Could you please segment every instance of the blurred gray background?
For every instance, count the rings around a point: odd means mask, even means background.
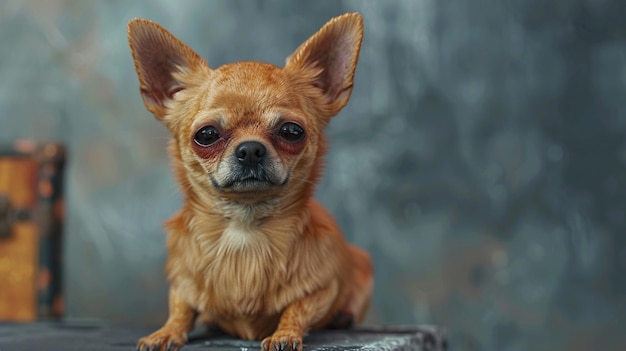
[[[325,175],[316,195],[335,215],[350,240],[372,252],[376,265],[375,297],[368,322],[389,324],[424,323],[448,327],[453,350],[616,350],[625,348],[626,302],[626,103],[626,57],[626,2],[603,0],[552,0],[258,1],[6,1],[0,3],[0,144],[19,138],[64,141],[70,150],[67,178],[67,219],[65,249],[65,280],[67,316],[97,318],[123,323],[161,323],[166,317],[166,282],[163,275],[164,235],[159,224],[177,209],[181,201],[170,171],[165,149],[168,133],[143,107],[127,43],[125,25],[133,16],[157,20],[204,56],[212,67],[239,60],[258,60],[282,65],[287,56],[331,17],[349,11],[359,11],[365,18],[365,36],[352,99],[328,130],[331,146]]]

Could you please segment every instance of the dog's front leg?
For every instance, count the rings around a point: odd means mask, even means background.
[[[338,283],[334,280],[329,286],[316,291],[289,305],[282,313],[277,329],[273,334],[262,341],[261,347],[263,351],[273,351],[302,350],[302,339],[305,332],[313,325],[325,316],[336,297],[338,292]]]
[[[188,304],[180,298],[174,289],[170,287],[169,298],[169,317],[164,326],[150,335],[140,339],[137,346],[137,351],[172,351],[177,350],[187,342],[187,334],[193,327],[198,313]]]

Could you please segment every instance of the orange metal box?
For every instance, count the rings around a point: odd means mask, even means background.
[[[0,145],[0,321],[29,321],[59,317],[63,314],[61,267],[63,210],[63,172],[65,161],[65,148],[59,143],[36,143],[28,141],[18,141],[9,145]]]

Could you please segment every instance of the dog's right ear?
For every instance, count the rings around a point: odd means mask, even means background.
[[[206,62],[188,46],[178,39],[157,23],[143,19],[135,18],[129,22],[127,26],[129,43],[140,85],[141,94],[146,108],[158,119],[163,119],[166,113],[167,102],[173,98],[174,94],[189,87],[189,82],[185,82],[183,78],[186,73],[193,72],[199,69],[208,69]]]

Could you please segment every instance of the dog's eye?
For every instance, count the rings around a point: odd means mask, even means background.
[[[208,146],[216,142],[220,137],[219,132],[216,127],[210,126],[206,126],[198,130],[194,137],[194,141],[201,146]]]
[[[279,136],[286,140],[290,142],[296,142],[302,140],[304,136],[304,129],[296,123],[288,122],[281,126],[279,132]]]

